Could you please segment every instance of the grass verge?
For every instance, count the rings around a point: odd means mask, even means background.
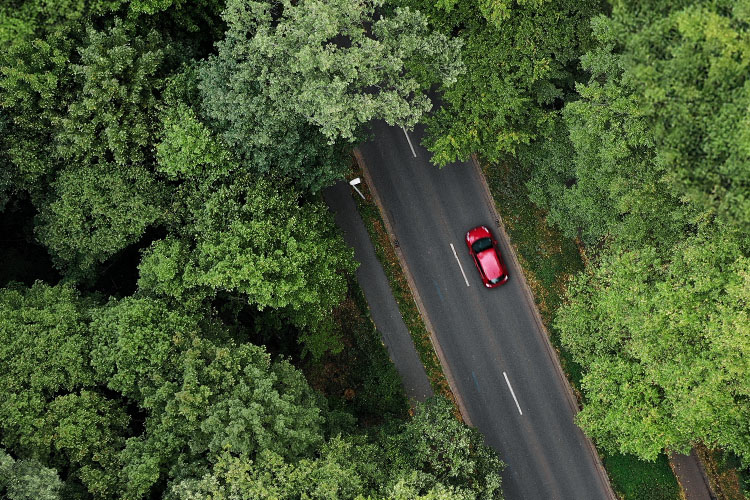
[[[696,446],[696,450],[705,468],[712,489],[718,500],[745,500],[750,498],[750,468],[742,470],[742,465],[738,457],[730,452],[709,449],[704,446]]]
[[[526,179],[520,168],[513,168],[511,161],[503,164],[484,165],[482,169],[488,183],[498,211],[502,218],[508,235],[515,250],[544,322],[550,334],[552,344],[559,356],[563,368],[580,401],[582,397],[579,389],[583,369],[561,345],[559,333],[552,324],[556,312],[562,303],[569,277],[585,268],[576,242],[563,236],[559,231],[547,225],[544,212],[530,202],[525,185]],[[665,456],[661,455],[656,462],[641,461],[630,455],[606,454],[599,450],[615,491],[625,500],[677,500],[681,498],[680,488]]]
[[[425,326],[424,322],[418,309],[392,243],[386,229],[379,210],[368,187],[363,183],[358,186],[365,197],[363,201],[359,196],[355,197],[358,209],[375,249],[377,257],[383,267],[404,322],[414,342],[415,347],[429,379],[434,392],[445,396],[456,405],[455,399],[443,371],[436,353],[432,344],[430,333]],[[357,171],[355,175],[362,175],[362,171]]]

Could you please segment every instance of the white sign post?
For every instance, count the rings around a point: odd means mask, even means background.
[[[365,198],[361,191],[356,187],[357,185],[361,183],[361,179],[358,177],[349,182],[349,183],[362,198],[364,200]]]

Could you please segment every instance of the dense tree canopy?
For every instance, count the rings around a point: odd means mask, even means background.
[[[495,161],[545,133],[563,101],[570,98],[579,72],[578,59],[590,44],[588,19],[601,10],[601,2],[595,0],[550,2],[543,0],[518,2],[401,0],[397,2],[424,10],[430,14],[430,21],[445,33],[456,35],[463,43],[461,54],[466,70],[451,87],[442,87],[441,106],[428,120],[427,146],[433,153],[432,161],[440,166],[458,160],[465,160],[476,151],[489,161]]]
[[[652,459],[664,449],[688,451],[692,443],[699,441],[720,445],[750,459],[748,435],[742,430],[750,417],[750,408],[747,404],[750,339],[748,299],[750,295],[750,259],[739,256],[735,236],[703,226],[697,235],[680,242],[668,252],[649,246],[632,249],[617,247],[610,249],[597,266],[578,278],[571,288],[571,303],[560,311],[558,322],[564,341],[578,361],[589,369],[582,382],[587,398],[587,404],[580,415],[580,424],[601,443],[613,449]]]
[[[458,42],[428,30],[426,17],[415,11],[400,8],[387,17],[374,18],[375,9],[383,2],[371,0],[356,2],[348,0],[292,2],[286,1],[277,3],[240,0],[229,0],[223,16],[229,27],[225,39],[217,45],[218,55],[211,58],[201,71],[201,86],[206,113],[223,132],[226,143],[261,173],[296,179],[302,187],[317,190],[340,176],[346,167],[341,155],[343,142],[354,140],[368,121],[377,118],[411,127],[432,105],[423,92],[426,83],[440,82],[449,87],[462,67],[457,57]]]
[[[303,497],[313,499],[348,498],[362,500],[366,498],[391,499],[501,499],[499,488],[501,463],[483,443],[478,432],[459,423],[452,414],[451,404],[443,399],[438,399],[421,406],[415,418],[387,435],[383,434],[374,442],[368,443],[359,438],[348,440],[332,439],[322,448],[317,459],[289,463],[275,453],[265,452],[254,462],[224,453],[211,472],[200,478],[188,479],[176,485],[172,491],[183,500],[211,497],[219,499],[291,499]],[[470,486],[466,481],[467,477],[474,478]]]
[[[207,311],[188,311],[154,298],[133,297],[101,303],[83,298],[69,286],[36,284],[30,288],[17,287],[0,292],[0,365],[3,369],[0,405],[3,445],[13,454],[30,458],[16,461],[4,453],[0,454],[0,485],[11,498],[23,498],[18,485],[26,485],[49,498],[76,494],[86,498],[145,498],[164,488],[177,498],[193,498],[213,494],[220,498],[333,498],[388,497],[404,491],[430,498],[455,492],[460,498],[498,498],[500,461],[481,441],[481,436],[454,419],[452,405],[441,399],[419,409],[415,418],[406,422],[395,421],[370,435],[327,437],[324,431],[327,418],[337,418],[309,385],[301,372],[285,360],[273,360],[263,347],[233,341],[229,330]],[[51,467],[64,471],[62,487]]]
[[[596,46],[581,59],[592,78],[578,89],[580,99],[565,105],[564,120],[555,123],[555,140],[539,148],[543,155],[528,154],[531,198],[549,210],[549,218],[566,233],[587,243],[593,257],[585,274],[574,280],[569,290],[569,302],[559,313],[557,323],[564,343],[585,370],[582,384],[587,403],[579,419],[583,428],[609,449],[652,459],[665,450],[686,450],[696,442],[722,446],[750,461],[747,392],[747,312],[750,295],[748,284],[748,198],[747,117],[747,11],[717,2],[648,3],[648,7],[616,3],[610,16],[598,16],[592,23]]]
[[[43,466],[37,461],[32,459],[22,460],[15,460],[7,454],[4,450],[0,450],[0,494],[9,500],[60,500],[60,492],[62,484],[55,470]]]

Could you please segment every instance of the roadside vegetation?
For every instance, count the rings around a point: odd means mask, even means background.
[[[375,17],[380,2],[208,0],[117,0],[60,2],[10,0],[0,4],[0,258],[0,497],[12,500],[177,499],[457,499],[500,498],[500,462],[478,433],[455,418],[452,403],[441,396],[409,411],[399,379],[376,332],[353,274],[356,265],[319,193],[349,170],[349,153],[371,118],[383,118],[410,126],[431,106],[421,90],[438,83],[449,84],[461,69],[457,41],[428,27],[424,14],[406,9]]]
[[[505,161],[483,166],[483,170],[507,233],[516,252],[528,283],[531,288],[551,340],[580,403],[585,403],[581,385],[583,374],[582,367],[562,343],[560,332],[554,323],[557,312],[564,302],[567,282],[576,274],[584,270],[584,261],[581,254],[582,249],[573,238],[564,236],[556,227],[549,227],[545,212],[531,202],[526,184],[529,175],[511,157]],[[614,490],[626,500],[677,500],[681,498],[679,486],[666,456],[662,454],[654,461],[641,460],[636,456],[599,448],[599,453],[609,476]]]
[[[720,448],[741,468],[750,466],[749,404],[750,344],[750,138],[748,131],[750,29],[747,2],[702,1],[590,2],[511,2],[400,0],[425,11],[435,27],[462,40],[462,56],[467,69],[451,87],[443,89],[443,107],[429,117],[426,144],[438,166],[477,153],[493,181],[494,190],[537,291],[540,303],[569,374],[581,392],[583,407],[577,422],[609,459],[610,474],[617,484],[626,455],[655,463],[651,478],[664,477],[662,454],[668,451],[686,452],[697,443]],[[576,262],[572,241],[581,248],[585,267]],[[633,462],[626,469],[647,470]],[[634,495],[623,483],[620,493]],[[552,243],[549,232],[562,236]]]

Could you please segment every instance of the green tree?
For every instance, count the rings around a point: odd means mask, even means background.
[[[460,70],[457,54],[458,43],[428,30],[424,16],[410,9],[398,9],[393,15],[375,20],[374,12],[380,1],[353,2],[349,0],[268,3],[244,0],[229,0],[223,16],[229,27],[224,40],[217,44],[218,52],[201,70],[201,85],[206,113],[222,131],[225,141],[259,172],[298,179],[302,187],[316,190],[341,177],[347,164],[342,154],[346,143],[354,140],[367,122],[377,118],[412,127],[432,105],[422,91],[425,74],[448,85]]]
[[[179,373],[176,379],[166,382],[149,404],[149,415],[145,423],[145,434],[129,441],[123,453],[124,473],[127,480],[126,498],[140,498],[158,482],[165,470],[168,478],[176,481],[205,474],[207,465],[218,460],[222,452],[229,451],[252,458],[266,450],[292,461],[311,454],[322,442],[322,418],[317,398],[300,372],[285,361],[273,363],[263,348],[248,344],[219,346],[206,340],[194,338],[191,344],[178,358]]]
[[[77,163],[85,162],[92,163],[111,161],[119,165],[142,164],[149,156],[150,150],[155,142],[158,120],[156,105],[159,93],[164,87],[164,64],[170,48],[168,43],[154,30],[141,37],[131,25],[116,19],[113,27],[105,31],[98,31],[88,28],[85,44],[80,50],[80,63],[71,67],[81,89],[75,101],[69,106],[68,113],[60,121],[60,130],[57,137],[59,154],[68,162]]]
[[[351,462],[351,444],[339,439],[334,439],[323,447],[320,458],[314,459],[303,459],[297,462],[289,463],[280,456],[267,450],[259,454],[255,461],[225,453],[220,457],[210,473],[199,479],[187,479],[173,486],[172,495],[181,500],[196,500],[204,498],[219,500],[239,499],[246,500],[291,500],[301,498],[325,500],[363,498],[363,486],[356,469],[356,464]]]
[[[0,495],[9,500],[61,500],[60,492],[63,485],[55,470],[45,467],[39,462],[33,459],[21,460],[15,460],[0,448]]]
[[[72,98],[72,79],[68,62],[74,55],[74,46],[67,29],[43,39],[16,42],[0,55],[0,107],[2,111],[4,124],[0,144],[7,159],[4,173],[11,179],[4,191],[9,194],[22,190],[29,190],[35,193],[43,193],[46,187],[44,178],[52,174],[58,167],[54,154],[54,124],[65,112],[67,104]]]
[[[69,393],[93,384],[96,378],[89,362],[88,301],[81,299],[72,287],[63,285],[52,287],[39,283],[27,289],[20,287],[0,290],[0,419],[3,445],[12,450],[22,448],[28,453],[42,457],[48,455],[51,436],[42,430],[49,403],[59,394]]]
[[[750,101],[750,11],[739,3],[730,10],[718,5],[696,3],[684,8],[674,9],[664,16],[654,16],[635,29],[631,28],[624,39],[622,60],[626,76],[633,86],[654,137],[657,153],[654,160],[676,192],[705,209],[716,210],[722,219],[739,226],[746,232],[750,227],[750,117],[747,112]],[[632,12],[618,12],[620,18],[608,29],[614,31],[624,30],[628,19],[644,17]]]
[[[186,291],[203,290],[210,296],[220,291],[239,294],[261,310],[268,307],[281,310],[303,331],[302,341],[313,354],[320,355],[328,349],[340,347],[335,335],[331,315],[333,308],[343,300],[346,292],[346,279],[342,273],[354,271],[352,251],[344,243],[334,225],[330,214],[321,201],[302,202],[295,190],[272,185],[267,181],[250,177],[238,177],[229,184],[210,183],[197,189],[188,203],[192,223],[185,231],[186,236],[182,241],[168,240],[155,243],[144,256],[141,266],[140,289],[168,293],[178,298]]]
[[[68,467],[72,469],[71,474],[79,478],[90,494],[97,498],[118,498],[123,490],[121,472],[120,452],[124,447],[128,424],[130,420],[121,402],[117,400],[111,400],[94,391],[83,390],[79,393],[73,393],[57,397],[50,403],[45,419],[45,427],[52,438],[52,447],[62,456],[55,461],[61,467]]]
[[[156,98],[162,87],[161,68],[166,52],[162,39],[153,31],[143,38],[135,35],[126,24],[116,20],[114,27],[103,33],[89,28],[85,46],[80,49],[80,63],[71,67],[80,90],[64,115],[52,121],[56,126],[56,154],[65,167],[56,174],[47,193],[37,196],[36,202],[40,210],[36,231],[39,239],[49,249],[56,264],[75,278],[90,277],[95,267],[139,238],[147,228],[158,220],[162,214],[163,195],[148,169],[157,126]]]
[[[73,288],[63,285],[53,287],[38,283],[28,289],[13,288],[0,291],[0,338],[3,344],[0,353],[1,381],[0,426],[4,445],[18,454],[37,458],[45,465],[59,467],[66,471],[65,479],[74,478],[81,481],[96,498],[114,498],[121,489],[118,455],[123,447],[129,418],[118,400],[111,400],[94,391],[98,380],[91,366],[89,348],[91,341],[88,325],[93,302],[80,298]]]
[[[716,211],[721,219],[747,232],[750,194],[747,121],[747,39],[746,15],[742,9],[723,9],[711,4],[682,7],[655,2],[648,8],[633,8],[617,3],[611,17],[596,17],[592,23],[596,46],[581,59],[591,76],[589,84],[579,86],[580,100],[566,104],[565,115],[570,141],[566,144],[564,137],[535,157],[531,190],[535,201],[550,209],[550,218],[570,235],[579,235],[590,244],[609,234],[653,242],[666,238],[670,247],[700,211]],[[558,126],[557,136],[566,135]]]
[[[432,161],[439,165],[466,159],[475,152],[490,161],[496,161],[545,134],[548,121],[554,120],[561,103],[571,97],[575,80],[579,77],[578,59],[590,44],[588,20],[602,8],[598,0],[550,2],[543,0],[511,2],[469,1],[402,0],[398,2],[427,12],[431,23],[443,32],[463,41],[461,54],[466,70],[451,87],[442,86],[441,106],[428,120],[426,144],[433,153]]]
[[[418,407],[413,418],[407,422],[402,433],[398,437],[394,455],[390,462],[399,472],[394,475],[398,481],[407,481],[401,485],[415,482],[414,471],[419,473],[417,484],[426,492],[437,487],[439,491],[449,488],[454,490],[457,495],[470,495],[474,498],[483,499],[491,499],[500,498],[500,472],[505,465],[497,458],[496,453],[484,444],[482,435],[475,429],[467,426],[455,418],[453,405],[444,398],[438,397]]]
[[[80,278],[93,276],[97,266],[130,244],[135,243],[147,228],[161,219],[164,210],[161,206],[163,197],[161,188],[147,169],[136,165],[119,166],[113,163],[97,163],[97,164],[66,168],[58,174],[36,220],[36,232],[39,239],[51,252],[54,262],[70,276]]]
[[[162,139],[157,146],[157,159],[156,170],[171,180],[184,180],[205,181],[219,175],[228,173],[231,168],[235,167],[227,147],[201,122],[192,109],[182,102],[168,109],[164,114]]]
[[[697,441],[725,447],[746,458],[750,458],[749,436],[746,424],[750,416],[747,398],[750,393],[747,377],[750,336],[748,309],[750,259],[742,256],[737,238],[729,230],[711,228],[708,221],[698,232],[667,251],[650,246],[633,249],[617,245],[606,251],[598,264],[576,279],[570,287],[570,302],[560,310],[556,323],[565,346],[585,369],[582,385],[587,400],[578,420],[583,429],[608,449],[652,459],[665,450],[686,451]]]
[[[188,314],[183,310],[169,306],[163,301],[147,298],[128,297],[119,301],[113,301],[94,312],[91,327],[93,342],[91,352],[92,364],[100,380],[106,380],[109,388],[137,402],[143,409],[153,409],[163,397],[161,393],[179,380],[181,353],[189,347],[194,338],[211,334],[214,329],[209,319],[202,323],[199,314]]]
[[[392,423],[369,437],[333,438],[320,448],[316,457],[291,462],[274,453],[263,452],[254,460],[224,452],[211,471],[198,478],[190,478],[174,484],[172,493],[182,500],[189,500],[209,497],[219,499],[295,499],[299,498],[322,499],[410,499],[439,500],[453,498],[462,500],[501,499],[499,472],[503,466],[494,453],[484,445],[478,432],[464,425],[455,418],[452,405],[443,398],[418,406],[416,416],[408,422]]]

